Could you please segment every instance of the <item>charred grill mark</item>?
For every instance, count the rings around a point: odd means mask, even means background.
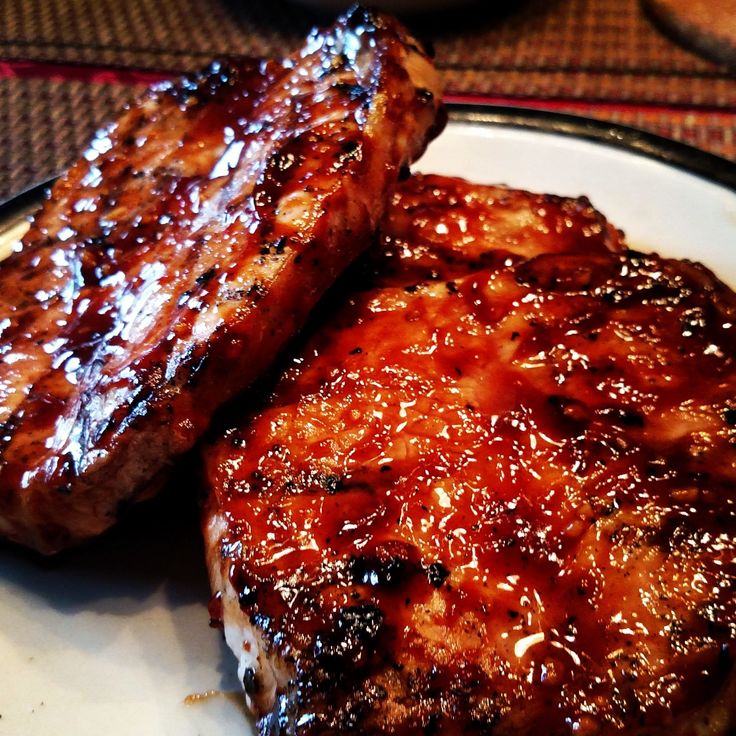
[[[280,256],[284,251],[288,243],[288,239],[283,235],[275,240],[266,243],[260,250],[260,255],[273,255]]]
[[[23,408],[18,411],[13,413],[0,427],[0,457],[1,459],[7,446],[13,441],[15,433],[18,429],[19,423],[23,416]],[[0,463],[0,469],[3,467]]]
[[[316,484],[326,492],[331,495],[334,495],[344,488],[344,482],[342,478],[337,475],[333,474],[318,473],[313,477]]]
[[[339,165],[343,166],[349,162],[362,160],[362,146],[357,140],[348,140],[341,144],[341,154],[339,158]]]
[[[336,91],[345,94],[352,101],[361,101],[370,94],[370,90],[366,89],[358,83],[338,82],[332,87]]]
[[[256,672],[253,668],[249,667],[244,669],[243,680],[242,678],[244,692],[248,695],[254,695],[261,691],[262,685]]]
[[[375,642],[383,626],[384,614],[375,604],[366,603],[352,607],[343,607],[338,612],[331,631],[318,634],[314,646],[314,655],[321,668],[326,671],[336,671],[343,667],[347,660],[354,667],[364,666],[375,646]]]
[[[206,271],[201,274],[195,278],[195,283],[200,286],[204,286],[217,274],[217,270],[215,267],[211,267]]]
[[[364,555],[351,557],[348,564],[349,577],[356,583],[373,586],[386,586],[399,585],[406,581],[409,576],[417,573],[417,566],[404,558],[396,555],[384,560],[377,556],[370,556]]]
[[[645,425],[645,419],[638,411],[617,407],[603,409],[600,413],[611,421],[626,427],[635,428],[643,428]]]
[[[591,418],[589,408],[580,400],[562,395],[552,395],[547,398],[548,404],[554,409],[557,415],[564,423],[578,431],[586,427],[589,423]]]
[[[723,643],[720,648],[718,658],[718,670],[724,675],[730,673],[734,667],[734,659],[731,650],[731,644],[727,643]]]
[[[255,281],[245,292],[245,294],[253,303],[257,303],[263,299],[268,293],[268,287],[259,281]]]
[[[271,629],[273,620],[271,616],[261,612],[255,612],[250,617],[251,623],[261,631],[267,634],[272,633]]]
[[[329,495],[334,495],[346,489],[345,479],[337,474],[330,473],[326,473],[312,469],[301,473],[297,476],[288,480],[284,485],[284,491],[290,494],[297,494],[306,492],[319,493],[321,490]],[[264,486],[262,479],[259,479],[259,489]]]
[[[255,284],[247,289],[243,288],[228,288],[223,290],[221,296],[220,301],[221,303],[230,302],[239,302],[244,300],[251,295],[255,296],[260,290]]]
[[[257,596],[257,589],[254,585],[253,587],[245,585],[238,594],[238,601],[241,608],[245,608],[251,606],[255,603]]]
[[[449,576],[450,572],[441,562],[434,562],[427,567],[427,577],[430,585],[436,588],[440,588]]]

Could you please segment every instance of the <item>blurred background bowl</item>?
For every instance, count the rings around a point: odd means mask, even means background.
[[[440,10],[447,10],[454,6],[467,5],[478,0],[370,0],[367,5],[393,13],[402,14],[417,14]],[[354,0],[292,0],[292,2],[319,10],[323,12],[344,10],[354,4]]]

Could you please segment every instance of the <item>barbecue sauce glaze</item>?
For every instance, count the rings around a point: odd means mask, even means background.
[[[587,203],[479,187],[441,178],[416,176],[403,184],[389,216],[384,239],[330,303],[318,328],[288,365],[267,403],[249,418],[245,410],[206,454],[211,485],[227,524],[220,551],[244,616],[293,670],[292,682],[265,723],[285,733],[583,734],[692,732],[693,718],[710,719],[710,733],[725,733],[735,706],[717,694],[730,681],[736,632],[735,568],[736,306],[733,294],[701,266],[624,251],[619,236]],[[258,671],[246,671],[245,692],[258,693]]]
[[[121,507],[150,493],[157,477],[204,432],[216,407],[257,379],[343,268],[367,246],[401,169],[419,154],[442,123],[437,76],[425,54],[397,22],[356,7],[327,30],[313,32],[301,50],[281,62],[221,61],[200,73],[157,86],[99,133],[78,163],[56,183],[19,249],[0,268],[0,534],[48,553],[99,533],[113,523]]]

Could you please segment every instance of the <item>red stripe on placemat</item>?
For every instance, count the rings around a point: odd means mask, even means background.
[[[7,59],[0,59],[0,78],[38,78],[54,81],[78,81],[95,84],[148,85],[176,77],[180,73],[169,70],[156,70],[75,63],[62,63]],[[736,114],[736,108],[711,106],[638,104],[559,98],[549,99],[518,97],[505,97],[469,94],[451,94],[444,97],[447,103],[496,105],[583,113],[595,110],[602,112],[634,113],[639,112],[674,114],[689,110],[704,113]]]
[[[84,64],[64,63],[0,59],[0,78],[39,78],[55,81],[77,81],[102,84],[122,84],[126,85],[141,84],[151,84],[171,78],[178,75],[172,72],[163,70],[153,70]]]

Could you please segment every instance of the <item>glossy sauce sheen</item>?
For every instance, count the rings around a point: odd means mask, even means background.
[[[211,492],[225,532],[210,541],[231,585],[222,595],[238,597],[243,621],[259,629],[268,651],[286,661],[292,681],[279,692],[274,712],[262,718],[263,733],[638,734],[724,734],[736,724],[732,659],[736,638],[736,446],[736,299],[731,291],[698,265],[624,251],[620,236],[583,200],[565,200],[427,176],[404,183],[388,216],[383,242],[361,264],[324,311],[326,316],[285,370],[268,403],[251,417],[245,411],[205,454]],[[248,670],[243,684],[253,698],[259,693],[258,671]]]
[[[119,506],[150,492],[152,481],[203,432],[215,408],[257,378],[336,276],[369,241],[401,167],[418,155],[438,123],[439,93],[436,74],[420,48],[396,22],[356,8],[327,31],[313,33],[301,51],[281,62],[217,62],[199,75],[160,85],[95,137],[82,159],[55,186],[20,248],[0,269],[0,533],[47,553],[101,532],[115,520]]]

